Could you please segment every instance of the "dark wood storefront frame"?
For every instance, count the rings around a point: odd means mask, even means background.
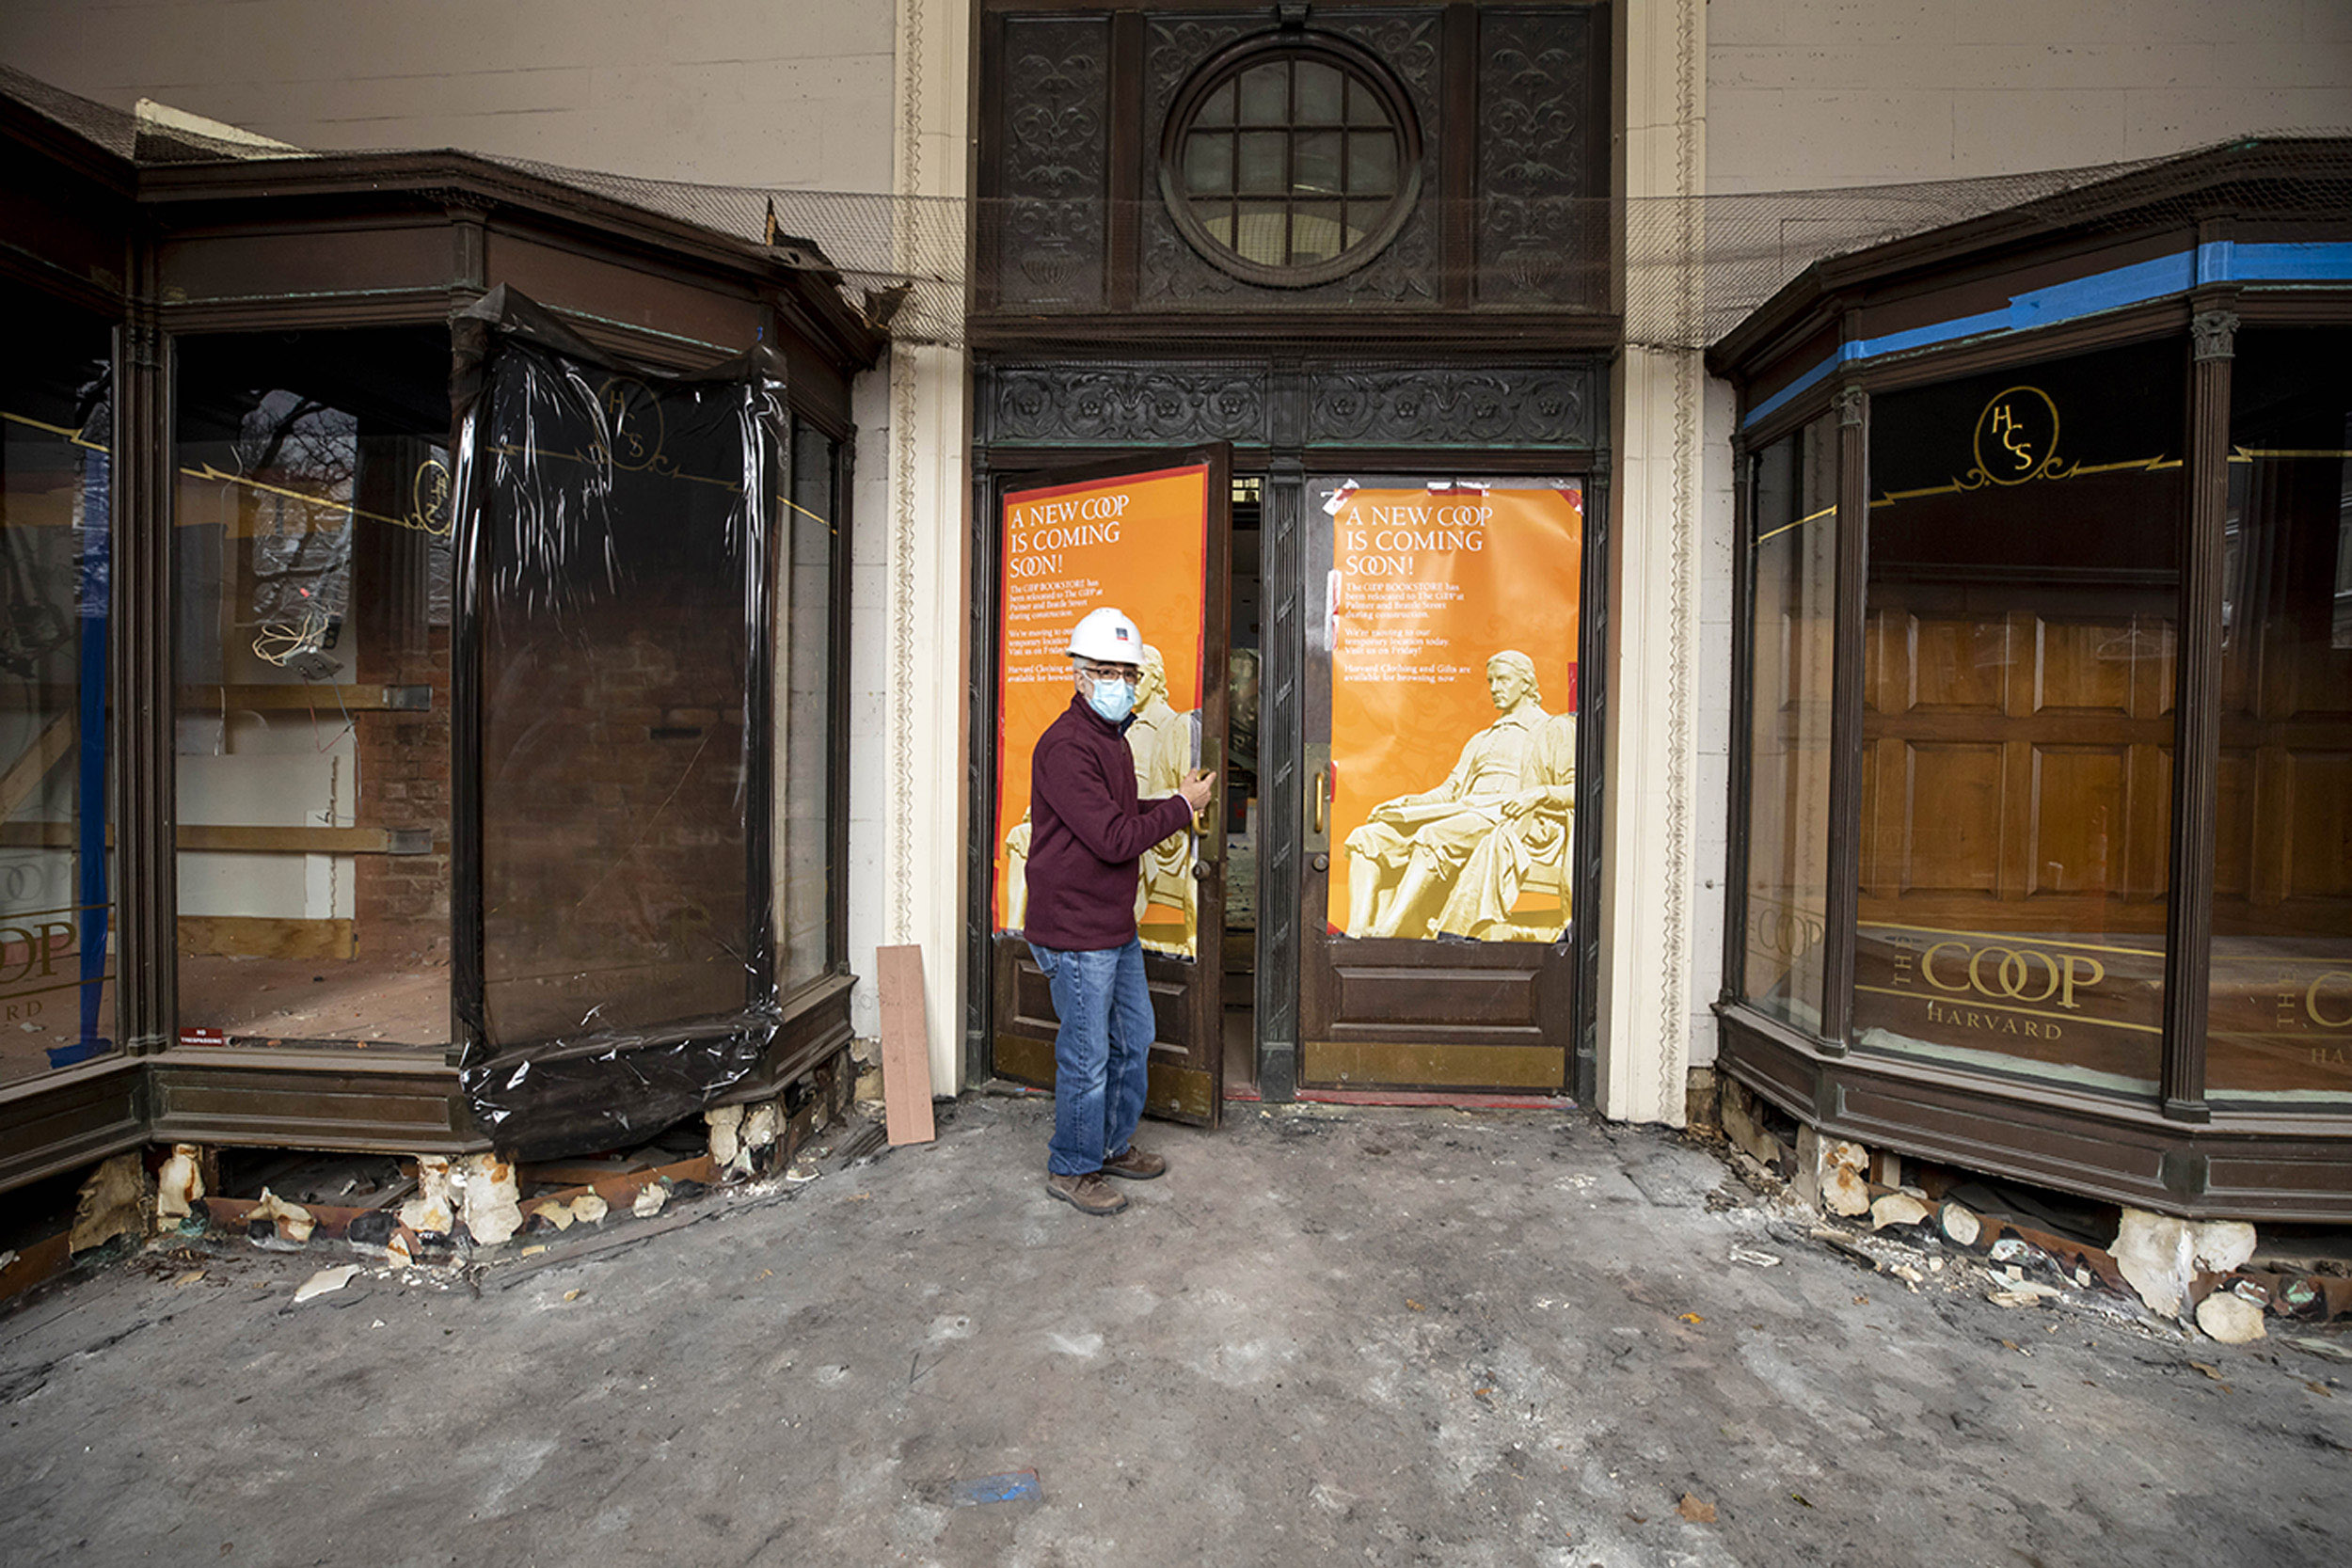
[[[1719,1068],[1781,1109],[1822,1132],[2179,1216],[2340,1222],[2352,1215],[2352,1115],[2212,1104],[2203,1092],[2216,830],[2223,515],[2226,508],[2232,330],[2352,325],[2352,288],[2320,285],[2285,290],[2229,280],[2054,325],[1850,361],[1736,436],[1732,749]],[[1856,957],[1870,407],[1876,394],[2120,345],[2174,341],[2190,370],[2184,426],[2188,491],[2182,557],[2162,1063],[2156,1094],[2139,1101],[1851,1049],[1849,1039]],[[1795,1028],[1742,1001],[1751,772],[1744,760],[1754,723],[1755,453],[1828,415],[1839,440],[1825,964],[1820,1034]],[[2008,307],[2014,276],[2032,265],[2037,280],[2096,268],[2104,258],[2179,251],[2248,239],[2348,239],[2344,219],[2252,223],[2215,183],[2218,157],[2190,158],[2119,182],[2094,219],[2062,218],[2027,207],[1815,266],[1714,347],[1709,368],[1738,383],[1743,410],[1895,317],[1923,323]],[[2311,171],[2341,178],[2352,162],[2352,143],[2310,144]]]
[[[742,348],[667,327],[716,322],[777,344],[787,358],[790,413],[836,439],[828,709],[834,736],[847,736],[850,466],[850,373],[875,363],[883,341],[842,299],[832,278],[767,248],[458,153],[379,154],[228,163],[134,164],[15,100],[0,96],[0,141],[12,149],[12,245],[0,248],[0,277],[114,321],[113,651],[107,680],[116,763],[107,806],[115,830],[116,1051],[93,1062],[0,1085],[0,1191],[152,1141],[435,1153],[487,1149],[457,1084],[459,1047],[183,1045],[178,1015],[171,564],[173,346],[187,334],[446,325],[452,313],[511,276],[500,253],[535,260],[541,277],[524,284],[592,342],[656,369],[691,370]],[[771,1096],[849,1044],[851,976],[847,966],[847,747],[834,745],[829,764],[828,949],[825,972],[781,999],[785,1024],[734,1101]],[[453,800],[460,776],[473,759],[453,756]]]
[[[968,822],[993,823],[996,584],[993,476],[1039,466],[1226,441],[1237,474],[1263,476],[1260,927],[1256,1000],[1261,1096],[1293,1099],[1299,1067],[1300,871],[1305,821],[1303,534],[1306,483],[1311,475],[1455,473],[1474,479],[1560,476],[1586,484],[1587,562],[1606,562],[1610,491],[1608,371],[1623,339],[1606,239],[1613,150],[1606,135],[1584,135],[1539,193],[1482,166],[1481,57],[1489,26],[1557,22],[1576,64],[1543,81],[1541,102],[1585,126],[1601,124],[1613,84],[1609,0],[1502,8],[1365,0],[1255,11],[1216,0],[978,0],[975,160],[981,217],[972,236],[975,403],[969,589]],[[1422,103],[1428,266],[1406,278],[1421,293],[1338,295],[1329,289],[1149,286],[1167,122],[1153,118],[1156,97],[1230,49],[1274,49],[1387,20],[1424,26],[1430,71]],[[1030,178],[1023,179],[996,85],[1072,76],[1072,71],[1015,72],[1008,56],[1010,27],[1055,21],[1099,29],[1084,63],[1101,68],[1100,96],[1046,103]],[[1582,230],[1543,238],[1565,282],[1535,289],[1496,283],[1481,221],[1488,197],[1506,206],[1557,198],[1586,203]],[[1605,572],[1586,572],[1579,742],[1579,822],[1602,821],[1610,613]],[[1086,286],[1032,294],[997,275],[1022,214],[1046,220],[1042,233],[1071,240],[1055,223],[1079,214],[1100,221],[1099,242],[1072,245]],[[1578,935],[1569,1092],[1589,1102],[1597,1086],[1598,947],[1588,920]],[[1402,376],[1422,387],[1418,418],[1372,420],[1338,438],[1315,429],[1317,389],[1382,390]],[[967,836],[965,974],[987,976],[993,847],[979,830]],[[1499,426],[1516,433],[1484,444],[1432,415],[1485,376],[1490,403],[1518,401]],[[986,1076],[991,1037],[987,983],[975,979],[961,1019],[967,1076]],[[1582,404],[1561,420],[1521,419],[1545,396],[1530,383],[1546,376],[1581,386]],[[1577,907],[1598,908],[1598,833],[1578,834]],[[1069,399],[1045,419],[1011,411],[998,393],[1015,376],[1037,395]],[[1072,109],[1100,118],[1100,133],[1063,142]],[[1179,237],[1161,258],[1176,268],[1210,267]],[[1249,384],[1242,411],[1223,401],[1222,375]],[[1155,388],[1172,395],[1162,408],[1142,393]]]
[[[1529,364],[1464,352],[1459,344],[1443,359],[1253,358],[1236,351],[1216,359],[1147,360],[1036,359],[1010,352],[982,355],[977,368],[970,584],[968,821],[995,821],[995,671],[998,562],[992,518],[1002,475],[1071,461],[1119,461],[1163,450],[1139,427],[1123,443],[1006,429],[998,407],[1007,375],[1083,380],[1104,376],[1182,387],[1246,377],[1265,388],[1266,403],[1256,429],[1196,425],[1196,439],[1232,441],[1234,475],[1263,475],[1261,797],[1255,1007],[1259,1094],[1284,1102],[1297,1097],[1300,1041],[1300,880],[1304,836],[1304,532],[1307,483],[1311,475],[1454,472],[1469,478],[1563,477],[1586,485],[1586,541],[1578,748],[1579,822],[1600,822],[1608,782],[1603,764],[1609,718],[1605,651],[1611,632],[1607,574],[1591,568],[1608,560],[1610,472],[1605,417],[1609,355],[1594,351]],[[1582,382],[1584,422],[1557,446],[1312,445],[1305,411],[1318,376],[1392,374],[1425,377],[1432,386],[1466,372],[1577,378]],[[1597,1082],[1598,940],[1590,921],[1577,929],[1569,1093],[1590,1103]],[[993,855],[987,832],[966,835],[966,974],[989,974]],[[977,1082],[992,1074],[992,995],[984,980],[968,988],[962,1026],[966,1075]],[[1600,855],[1597,835],[1577,834],[1575,907],[1598,908]],[[1581,345],[1615,329],[1588,319],[1554,325],[1561,338]],[[1032,340],[1015,345],[1032,353],[1048,345]],[[1050,345],[1068,353],[1068,340],[1057,333]]]

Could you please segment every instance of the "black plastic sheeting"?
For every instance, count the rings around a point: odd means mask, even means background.
[[[537,1160],[627,1146],[709,1105],[756,1069],[780,1023],[772,968],[771,549],[787,484],[783,364],[766,346],[693,375],[662,375],[622,364],[505,287],[455,318],[458,553],[456,667],[455,1005],[464,1044],[462,1082],[475,1116],[501,1150]]]

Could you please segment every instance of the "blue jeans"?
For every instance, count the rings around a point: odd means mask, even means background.
[[[1055,1175],[1080,1175],[1099,1171],[1106,1156],[1124,1152],[1134,1136],[1146,1098],[1149,1052],[1155,1031],[1139,940],[1132,939],[1122,947],[1098,950],[1059,950],[1030,944],[1031,955],[1048,981],[1057,1019],[1055,1129],[1049,1144],[1048,1170]]]

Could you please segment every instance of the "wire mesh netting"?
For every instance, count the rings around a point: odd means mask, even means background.
[[[1432,240],[1415,256],[1383,258],[1376,286],[1360,279],[1323,297],[1366,312],[1366,333],[1377,336],[1381,314],[1429,311],[1465,293],[1483,304],[1621,311],[1626,342],[1658,348],[1706,348],[1815,262],[2008,210],[2019,233],[2190,220],[2219,206],[2246,215],[2352,214],[2352,132],[2257,135],[2169,157],[1935,182],[1646,198],[1472,198],[1458,214],[1424,197],[1429,222],[1402,230],[1395,245],[1406,247],[1413,231],[1518,235],[1512,244],[1475,244],[1465,291]],[[750,245],[771,246],[783,261],[833,275],[848,299],[898,342],[961,344],[975,310],[1042,315],[1101,313],[1105,234],[1151,232],[1166,210],[1153,198],[1120,214],[1108,200],[943,198],[704,183],[610,173],[494,154],[473,155],[532,178],[670,217]],[[142,163],[358,155],[348,149],[326,154],[207,135],[202,129],[125,114],[0,67],[0,90],[114,151]],[[1302,293],[1196,271],[1193,282],[1158,291],[1148,238],[1136,289],[1136,308],[1222,311],[1310,303]],[[2193,185],[2164,178],[2169,166],[2195,162],[2201,174]]]

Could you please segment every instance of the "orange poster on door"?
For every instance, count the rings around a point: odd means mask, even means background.
[[[1033,748],[1044,730],[1068,707],[1075,693],[1068,641],[1078,620],[1098,607],[1116,607],[1136,622],[1147,646],[1128,746],[1135,756],[1138,792],[1145,799],[1173,794],[1199,757],[1208,467],[1195,465],[1099,481],[1007,494],[1000,517],[1000,648],[997,817],[994,827],[994,921],[999,930],[1019,932],[1024,924]],[[1185,958],[1197,958],[1198,931],[1192,835],[1179,832],[1145,853],[1137,924],[1146,947]]]
[[[1335,536],[1327,632],[1331,649],[1332,863],[1327,918],[1333,933],[1360,938],[1555,942],[1570,920],[1582,515],[1581,486],[1572,482],[1546,485],[1459,484],[1403,489],[1340,487],[1327,503]]]

